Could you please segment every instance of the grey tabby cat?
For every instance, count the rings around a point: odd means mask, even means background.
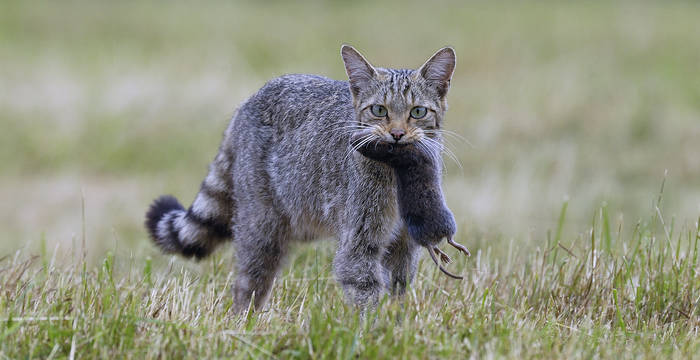
[[[398,212],[395,174],[389,165],[362,156],[351,143],[351,136],[361,130],[373,134],[368,140],[407,144],[437,149],[441,148],[440,130],[447,107],[446,98],[456,61],[454,49],[442,48],[417,70],[375,68],[351,46],[344,45],[340,50],[350,82],[333,80],[315,75],[287,75],[271,80],[240,106],[225,132],[222,144],[192,205],[186,210],[173,196],[162,196],[154,201],[146,216],[146,226],[152,238],[162,251],[199,259],[208,255],[220,244],[233,239],[236,255],[236,278],[233,292],[235,308],[240,311],[246,309],[253,298],[255,309],[263,306],[269,296],[271,286],[292,242],[333,236],[339,241],[333,264],[335,275],[349,301],[362,307],[373,306],[386,290],[401,296],[415,274],[420,247],[409,236]]]

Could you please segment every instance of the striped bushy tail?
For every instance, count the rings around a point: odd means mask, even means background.
[[[153,241],[163,252],[179,254],[185,257],[200,259],[206,257],[220,244],[231,239],[231,221],[233,213],[234,203],[231,194],[231,162],[225,151],[220,151],[215,160],[211,163],[208,175],[202,183],[201,188],[192,205],[186,210],[175,197],[168,195],[161,196],[154,201],[146,214],[145,225]]]

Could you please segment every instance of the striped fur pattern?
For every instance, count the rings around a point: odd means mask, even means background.
[[[208,255],[222,242],[233,240],[236,256],[236,279],[233,291],[235,308],[239,310],[247,309],[252,300],[256,309],[265,303],[275,276],[287,255],[290,243],[331,236],[337,239],[337,249],[333,264],[336,278],[343,288],[348,301],[361,307],[372,306],[386,290],[401,295],[415,274],[419,245],[410,239],[398,211],[395,174],[389,165],[362,156],[350,139],[359,131],[366,135],[359,141],[379,141],[409,143],[434,150],[441,150],[441,127],[447,106],[445,98],[455,63],[454,51],[450,48],[440,50],[417,70],[376,69],[349,45],[340,50],[350,81],[338,81],[315,75],[287,75],[271,80],[240,106],[226,130],[220,149],[192,205],[186,210],[171,195],[157,198],[146,215],[146,226],[154,242],[162,251],[199,259]],[[410,116],[415,106],[425,107],[428,113],[419,119]],[[382,118],[371,112],[372,105],[382,105],[388,111]]]
[[[153,202],[146,215],[146,227],[151,237],[164,253],[177,254],[190,258],[201,259],[207,256],[220,244],[231,239],[231,224],[235,203],[231,195],[232,185],[231,165],[232,161],[232,148],[226,145],[230,143],[224,140],[214,161],[210,164],[208,174],[201,184],[200,189],[191,206],[186,210],[175,197],[168,195],[161,196]]]

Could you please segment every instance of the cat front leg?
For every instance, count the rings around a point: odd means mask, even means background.
[[[396,185],[392,169],[387,165],[366,158],[358,153],[353,153],[354,170],[350,175],[347,192],[347,197],[342,214],[338,222],[338,246],[334,260],[334,269],[335,275],[345,294],[346,299],[362,308],[374,307],[384,293],[386,280],[381,260],[391,240],[399,218],[396,194]]]
[[[384,250],[380,245],[375,237],[365,233],[354,231],[350,231],[341,237],[333,264],[337,280],[342,287],[347,301],[363,309],[375,307],[384,291],[383,271],[380,261]]]
[[[373,202],[364,202],[364,207],[358,207],[357,211],[347,217],[348,221],[345,226],[345,230],[340,234],[339,242],[334,261],[334,269],[337,280],[343,288],[347,300],[363,308],[374,307],[384,293],[386,283],[390,280],[382,264],[382,259],[385,255],[389,244],[393,237],[393,230],[397,217],[394,212],[382,206],[372,206]]]
[[[407,287],[412,281],[415,275],[420,254],[421,247],[416,242],[411,239],[403,224],[389,245],[381,260],[382,265],[387,273],[385,287],[395,296],[403,296]]]

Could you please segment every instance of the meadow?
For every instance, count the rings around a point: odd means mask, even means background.
[[[689,2],[432,2],[275,2],[37,2],[0,0],[0,358],[499,358],[700,358],[700,284],[698,258],[700,189],[700,4]],[[448,280],[424,255],[417,278],[403,300],[389,298],[363,319],[345,302],[332,274],[333,240],[300,245],[276,281],[269,307],[258,313],[232,314],[229,290],[233,276],[230,247],[199,263],[159,254],[143,229],[143,214],[152,199],[166,192],[191,202],[235,107],[271,78],[287,73],[315,73],[338,79],[346,78],[338,50],[343,43],[353,44],[376,66],[417,67],[438,48],[451,44],[459,57],[450,93],[446,128],[458,134],[448,144],[457,161],[445,156],[444,194],[460,225],[457,240],[471,248],[471,259],[447,250],[457,261],[449,267],[467,276],[461,281]]]

